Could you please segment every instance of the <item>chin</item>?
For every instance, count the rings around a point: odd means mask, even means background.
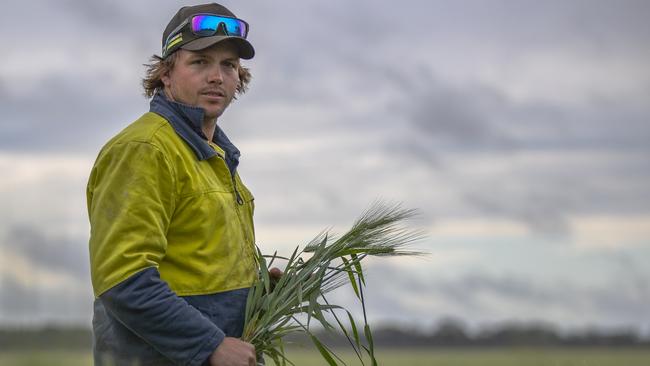
[[[205,117],[211,119],[217,118],[221,116],[225,110],[225,108],[215,108],[212,106],[200,106],[204,109],[205,113]]]
[[[218,118],[223,114],[223,110],[217,111],[210,111],[206,110],[205,116],[210,119],[214,119]]]

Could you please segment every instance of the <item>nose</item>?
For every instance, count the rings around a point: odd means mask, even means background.
[[[220,65],[215,65],[209,69],[208,74],[208,83],[212,83],[221,84],[223,83],[223,78],[222,71],[219,66]]]

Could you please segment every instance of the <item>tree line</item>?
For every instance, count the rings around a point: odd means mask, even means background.
[[[373,328],[373,340],[377,347],[393,348],[480,347],[644,347],[650,347],[650,338],[644,337],[632,329],[606,330],[595,328],[577,331],[560,331],[551,325],[545,324],[534,324],[512,323],[493,326],[480,331],[469,332],[461,321],[447,319],[442,321],[430,331],[424,331],[398,325],[378,325]],[[92,346],[92,334],[90,329],[82,327],[48,326],[41,328],[8,328],[0,329],[0,351],[37,349],[42,350],[90,350]],[[320,330],[319,337],[332,347],[347,347],[349,343],[345,336],[326,334]],[[307,338],[300,336],[290,336],[285,340],[290,344],[307,345],[311,343]]]
[[[561,331],[549,324],[531,323],[510,323],[492,326],[479,331],[468,331],[462,322],[450,318],[442,321],[431,330],[425,331],[398,325],[391,325],[378,326],[373,329],[373,341],[377,347],[403,348],[486,347],[650,347],[650,337],[644,337],[637,331],[633,329],[608,329],[596,328],[568,331]],[[345,347],[349,345],[349,341],[341,335],[321,334],[318,336],[322,338],[332,347]],[[302,337],[292,337],[292,341],[302,344],[310,344]]]

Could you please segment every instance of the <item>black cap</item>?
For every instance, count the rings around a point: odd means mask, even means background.
[[[165,58],[180,48],[193,51],[202,50],[226,39],[231,40],[237,45],[239,52],[239,57],[243,59],[250,59],[254,57],[255,52],[253,47],[245,38],[220,34],[211,36],[200,36],[196,35],[191,32],[183,32],[182,36],[182,40],[166,50],[166,42],[171,32],[175,31],[177,27],[193,15],[202,14],[213,14],[236,18],[232,12],[222,5],[215,3],[206,4],[191,6],[187,6],[180,8],[170,21],[164,31],[162,40],[163,58]]]

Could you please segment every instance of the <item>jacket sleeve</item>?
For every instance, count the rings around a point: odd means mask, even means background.
[[[167,246],[166,235],[174,209],[176,183],[173,169],[162,152],[154,145],[148,142],[133,141],[110,145],[101,152],[91,173],[87,192],[89,216],[91,225],[90,249],[91,275],[95,296],[99,298],[110,313],[129,329],[178,365],[201,365],[224,338],[224,333],[197,310],[178,297],[159,276],[158,265],[165,255]]]
[[[172,292],[165,282],[160,279],[157,269],[153,268],[148,268],[130,277],[126,280],[102,294],[99,298],[107,311],[130,330],[148,343],[159,352],[179,365],[202,365],[223,340],[225,336],[224,332],[206,318],[196,309]]]

